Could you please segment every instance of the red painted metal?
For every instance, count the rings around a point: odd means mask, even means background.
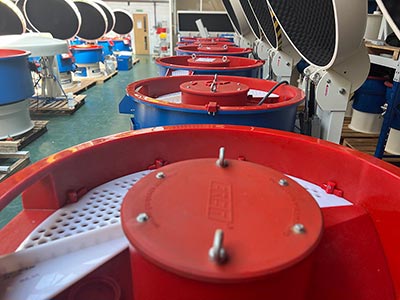
[[[182,103],[193,105],[205,105],[211,102],[216,102],[220,106],[241,106],[246,105],[249,88],[248,86],[237,81],[228,81],[216,80],[215,82],[212,80],[197,80],[195,81],[185,82],[180,85]]]
[[[265,63],[260,60],[251,59],[247,58],[230,56],[226,57],[226,61],[224,62],[225,58],[218,56],[207,56],[201,55],[196,57],[188,56],[175,56],[158,58],[156,63],[165,67],[172,67],[191,66],[191,69],[196,70],[203,70],[205,66],[207,68],[229,67],[229,70],[235,71],[239,71],[244,69],[260,67]]]
[[[186,60],[189,66],[204,67],[208,68],[211,67],[229,67],[231,62],[231,59],[227,57],[211,57],[213,58],[207,57],[200,58],[198,57],[192,57]]]
[[[199,42],[203,42],[201,43],[208,42],[230,42],[229,39],[225,38],[210,38],[192,37],[183,37],[181,38],[182,42],[193,42],[191,43]]]
[[[84,50],[88,50],[88,51],[101,49],[104,47],[97,45],[93,45],[83,44],[81,45],[75,45],[68,47],[71,49]]]
[[[28,167],[0,183],[0,208],[4,207],[22,192],[24,210],[12,222],[0,231],[0,250],[2,255],[14,250],[20,241],[48,215],[57,208],[66,204],[68,192],[77,191],[84,187],[91,189],[105,182],[149,167],[157,160],[172,163],[189,159],[214,157],[222,144],[227,150],[227,159],[239,159],[270,167],[280,172],[298,177],[319,185],[330,181],[336,183],[353,206],[326,208],[322,209],[324,220],[324,232],[320,243],[314,252],[311,276],[308,280],[307,299],[395,300],[400,298],[400,230],[400,203],[398,199],[398,189],[400,181],[400,169],[368,155],[324,141],[290,133],[258,128],[234,126],[191,125],[182,127],[158,128],[123,133],[95,140],[64,150]],[[184,286],[179,276],[171,274],[172,285],[159,288],[160,278],[157,274],[151,278],[146,276],[154,270],[141,273],[138,284],[157,291],[158,299],[165,299],[163,293],[175,292],[193,300],[191,292],[208,293],[198,281],[184,279]],[[121,266],[129,266],[129,258],[125,255],[118,274],[104,266],[98,270],[102,275],[113,277],[121,286],[121,299],[132,299],[131,295],[123,293],[132,285],[121,285],[124,280],[131,281],[130,270]],[[286,295],[282,299],[290,299],[297,296],[297,292],[289,282],[278,278],[276,283]],[[250,290],[247,299],[263,299],[267,296],[251,294],[257,287],[250,285],[245,286]],[[137,260],[133,257],[132,264],[142,263],[146,269],[154,266],[141,258]],[[232,295],[231,299],[236,300],[234,292],[226,285],[225,293]],[[303,280],[294,276],[293,280]]]
[[[207,109],[203,106],[181,103],[178,104],[154,99],[162,95],[173,93],[180,91],[180,85],[185,82],[204,80],[212,81],[215,76],[205,76],[193,75],[191,76],[183,76],[161,77],[150,78],[134,82],[128,85],[126,90],[127,94],[142,101],[173,108],[197,110],[202,110]],[[303,101],[304,97],[304,92],[299,89],[289,85],[281,85],[276,91],[280,98],[274,98],[266,101],[261,105],[256,104],[262,99],[258,97],[249,98],[245,106],[221,106],[220,111],[262,111],[266,109],[277,109]],[[266,80],[232,76],[218,76],[218,81],[239,82],[250,87],[251,89],[263,91],[268,91],[277,83],[275,82]]]
[[[20,57],[30,55],[30,52],[22,50],[10,49],[0,49],[0,59],[7,59],[15,57]]]
[[[201,52],[228,52],[228,46],[226,45],[200,45],[202,44],[198,45],[197,50]]]
[[[282,281],[286,277],[297,290],[297,296],[290,299],[304,299],[311,268],[312,253],[319,241],[322,229],[322,216],[318,206],[311,196],[298,184],[281,173],[266,167],[248,162],[227,159],[223,167],[217,166],[217,158],[185,161],[166,166],[157,170],[163,174],[163,178],[159,178],[153,173],[145,177],[128,192],[121,209],[123,230],[135,249],[132,254],[136,256],[136,251],[167,273],[171,272],[181,277],[182,285],[185,278],[202,282],[202,294],[201,298],[193,291],[195,299],[231,299],[230,295],[225,294],[226,286],[220,290],[221,284],[230,284],[238,299],[245,299],[249,292],[244,282],[258,281],[256,294],[274,296],[285,295],[275,281],[278,276]],[[215,229],[222,229],[225,234],[223,246],[228,257],[226,262],[219,265],[209,260],[209,250],[213,243]],[[136,299],[152,299],[155,293],[146,287],[146,291],[134,291],[145,296]],[[136,279],[141,274],[150,270],[134,267],[133,286],[137,286]],[[143,224],[136,221],[137,216],[144,212],[148,213],[149,220]],[[303,224],[306,228],[304,233],[296,233],[292,229],[295,224]],[[174,291],[171,295],[163,294],[166,299],[186,299],[186,296],[179,296]],[[170,286],[169,276],[160,279],[159,285]],[[302,286],[298,281],[292,282],[293,277],[302,277]],[[287,186],[283,186],[278,183],[285,177]],[[162,271],[158,271],[159,277]]]
[[[201,54],[205,55],[210,54],[216,54],[220,55],[222,53],[226,53],[226,55],[243,54],[250,54],[253,50],[250,48],[240,48],[235,46],[219,47],[200,47],[196,45],[190,45],[188,46],[179,46],[174,49],[177,51],[181,51],[193,53],[197,55],[201,55]],[[211,48],[209,49],[206,48]]]

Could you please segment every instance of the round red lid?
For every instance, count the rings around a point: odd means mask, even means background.
[[[225,56],[222,57],[216,56],[212,57],[193,57],[188,59],[187,61],[189,66],[208,67],[228,67],[230,64],[230,60],[229,58]]]
[[[261,165],[248,162],[221,158],[217,164],[217,159],[200,159],[184,161],[165,166],[149,174],[132,187],[125,197],[122,207],[122,224],[125,234],[135,249],[148,260],[167,271],[196,280],[219,282],[239,282],[243,280],[264,277],[283,270],[299,262],[311,253],[318,243],[321,235],[323,222],[320,209],[310,194],[294,181],[279,172]],[[223,232],[223,242],[219,244],[216,237],[220,237]]]
[[[221,106],[242,106],[246,104],[249,87],[242,83],[238,82],[218,80],[216,75],[215,80],[200,80],[187,82],[180,84],[180,89],[182,93],[181,99],[184,104],[202,105],[206,105],[211,102],[215,102]]]
[[[196,49],[199,51],[204,52],[227,52],[229,48],[227,45],[218,45],[214,46],[210,45],[209,46],[205,45],[206,46],[200,46]]]

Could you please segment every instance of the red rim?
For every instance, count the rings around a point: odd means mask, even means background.
[[[4,59],[22,57],[29,56],[31,53],[27,51],[14,49],[0,49],[0,59]]]
[[[203,70],[207,69],[216,70],[240,70],[252,68],[258,68],[263,66],[265,62],[264,61],[247,58],[231,56],[227,56],[231,64],[227,67],[198,66],[190,66],[187,64],[187,60],[192,59],[192,56],[183,55],[185,56],[174,56],[159,58],[156,59],[156,63],[162,66],[169,68],[189,68],[192,70]],[[200,55],[195,58],[211,58],[208,56],[204,55]]]
[[[88,51],[93,50],[100,50],[104,47],[97,45],[75,45],[70,47],[71,49],[79,51],[83,51],[88,50]]]
[[[196,111],[203,111],[207,109],[203,106],[195,105],[170,103],[156,99],[142,93],[141,94],[141,89],[146,91],[150,88],[155,95],[163,95],[180,91],[179,90],[179,86],[182,82],[201,80],[213,80],[214,76],[204,75],[194,75],[190,76],[156,77],[142,80],[129,84],[126,89],[128,95],[142,102],[173,109],[187,109]],[[274,92],[280,96],[279,102],[275,103],[265,103],[261,105],[249,106],[223,106],[218,109],[221,111],[229,112],[238,111],[253,111],[261,111],[281,108],[297,104],[303,101],[305,96],[303,91],[295,87],[286,85],[282,85]],[[276,82],[266,80],[243,77],[229,76],[218,76],[218,80],[233,81],[238,81],[249,86],[251,89],[267,91],[273,87],[276,83]]]

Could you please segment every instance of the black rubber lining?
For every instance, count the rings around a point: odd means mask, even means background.
[[[243,10],[245,14],[249,24],[251,27],[254,33],[259,39],[262,37],[260,29],[256,18],[248,0],[240,0],[240,3]]]
[[[384,0],[382,1],[386,8],[389,14],[393,20],[399,30],[400,30],[400,5],[399,0]],[[399,38],[400,40],[400,37],[398,37]]]
[[[114,28],[114,32],[118,33],[119,34],[127,34],[131,32],[133,28],[133,22],[131,18],[125,13],[120,11],[114,11],[115,16],[116,20]]]
[[[289,38],[304,57],[308,59],[313,64],[320,66],[325,66],[329,64],[333,57],[335,48],[335,37],[336,35],[334,9],[332,0],[268,0],[275,14]]]
[[[238,20],[235,13],[234,12],[233,8],[229,0],[222,0],[224,5],[225,9],[233,23],[234,26],[239,33],[240,34],[242,34],[241,28],[240,28]]]
[[[269,8],[267,2],[264,0],[265,1],[255,0],[249,0],[250,4],[251,5],[263,31],[268,41],[271,45],[272,47],[276,48],[278,47],[276,33],[271,15],[269,12]]]
[[[106,15],[108,24],[106,33],[110,32],[113,28],[115,24],[114,23],[113,16],[108,8],[106,8],[103,4],[96,2],[102,9],[105,14]]]
[[[81,15],[82,21],[81,27],[77,35],[80,38],[87,40],[96,40],[100,38],[104,35],[106,28],[106,23],[104,18],[100,11],[94,6],[89,3],[83,2],[75,2]]]
[[[19,34],[23,33],[23,25],[20,19],[16,13],[6,5],[5,4],[0,2],[0,35]]]
[[[63,0],[25,0],[25,16],[39,32],[49,32],[56,38],[65,40],[74,37],[79,27],[79,20],[77,15],[73,8]]]

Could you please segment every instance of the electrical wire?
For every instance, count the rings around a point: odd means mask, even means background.
[[[259,102],[258,105],[262,105],[269,96],[280,86],[284,84],[289,84],[288,81],[282,81],[278,83],[269,91],[267,93]]]

